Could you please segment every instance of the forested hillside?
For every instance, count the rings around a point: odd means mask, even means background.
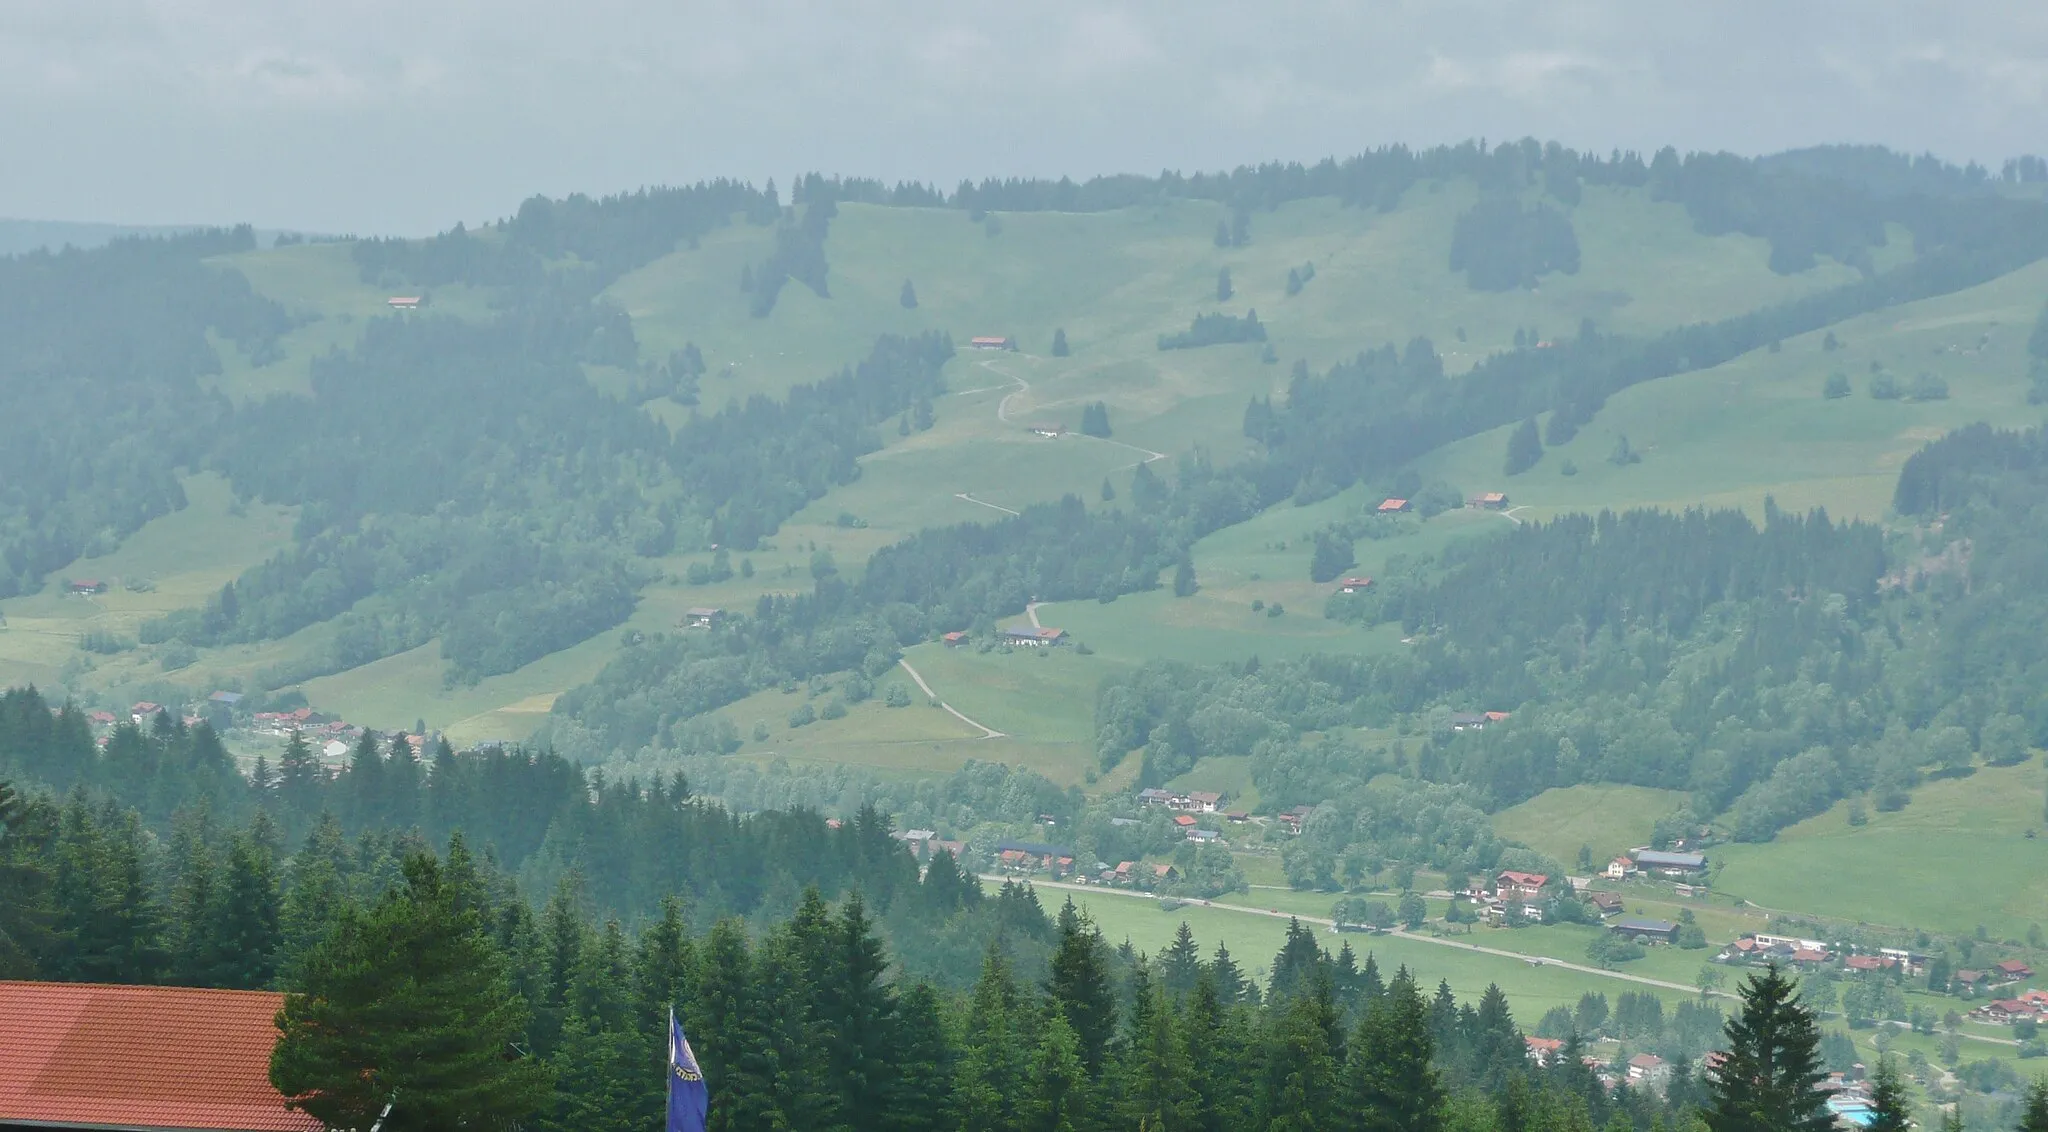
[[[1055,811],[1103,816],[1099,783],[1160,785],[1209,759],[1242,760],[1264,810],[1451,790],[1478,813],[1510,806],[1550,788],[1605,782],[1687,792],[1673,825],[1762,840],[1848,796],[1895,810],[1926,775],[2012,761],[2048,737],[2048,716],[2027,691],[2036,658],[2008,588],[1981,580],[2025,577],[2037,541],[2015,491],[1940,454],[2031,443],[1944,441],[1913,459],[1891,515],[1846,522],[1755,495],[1746,510],[1561,508],[1484,525],[1465,503],[1491,487],[1541,493],[1577,467],[1547,454],[1603,437],[1609,401],[1800,350],[1805,365],[1856,369],[1811,382],[1814,402],[2027,403],[2006,306],[1933,360],[1847,366],[1848,327],[1938,301],[2026,303],[2030,266],[2048,255],[2048,212],[2035,183],[1867,150],[1815,150],[1752,161],[1723,154],[1582,154],[1538,142],[1393,149],[1193,176],[982,182],[951,189],[811,176],[528,202],[512,218],[427,239],[257,247],[247,229],[0,260],[21,324],[11,349],[3,415],[20,440],[4,516],[8,670],[87,707],[180,706],[222,690],[223,756],[244,771],[277,763],[280,728],[252,726],[257,710],[311,706],[389,730],[528,739],[584,766],[683,768],[723,793],[842,808],[850,799],[929,819],[975,792],[939,786],[1002,748],[940,753],[908,780],[830,764],[833,737],[859,725],[883,736],[891,709],[948,695],[897,667],[954,632],[975,645],[949,663],[1009,688],[1002,632],[1049,607],[1120,637],[1086,636],[1046,667],[1061,698],[1018,709],[1069,722],[1084,753],[1061,771],[1016,756],[1038,807],[966,803],[954,828],[988,835]],[[228,484],[229,519],[269,511],[290,535],[258,554],[179,573],[99,578],[92,567],[174,516],[200,473]],[[1513,429],[1496,482],[1447,482],[1440,455]],[[1147,636],[1250,607],[1220,652],[1177,650]],[[1354,840],[1313,825],[1294,875],[1326,879]],[[1504,847],[1417,840],[1403,858],[1489,868]],[[1894,452],[1941,427],[1858,416]],[[1863,466],[1801,467],[1814,495]],[[1369,590],[1331,598],[1326,587],[1354,570],[1376,575]],[[1450,730],[1455,713],[1509,712],[1494,727]],[[823,759],[777,762],[800,735]],[[1617,430],[1612,467],[1642,463]]]

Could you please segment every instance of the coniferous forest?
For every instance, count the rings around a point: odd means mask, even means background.
[[[309,819],[286,799],[307,786],[285,778],[240,799],[249,817],[233,825],[187,809],[160,838],[133,811],[77,793],[63,803],[0,786],[0,973],[75,980],[287,990],[271,1075],[281,1090],[330,1127],[364,1126],[397,1096],[387,1127],[646,1128],[661,1118],[668,1011],[685,1017],[712,1088],[711,1129],[838,1128],[1578,1130],[1823,1128],[1821,1032],[1775,969],[1753,979],[1725,1033],[1703,1037],[1726,1058],[1713,1070],[1681,1055],[1662,1092],[1603,1087],[1582,1059],[1576,1030],[1548,1063],[1535,1063],[1499,987],[1467,1002],[1343,945],[1335,955],[1296,922],[1260,985],[1223,946],[1207,952],[1188,930],[1153,956],[1114,946],[1070,903],[1049,911],[1026,883],[989,893],[941,850],[922,873],[872,810],[834,828],[812,813],[733,819],[674,784],[571,791],[593,822],[540,905],[521,894],[533,858],[566,851],[556,831],[579,820],[558,812],[543,844],[474,845],[458,828],[438,850],[418,831],[370,825],[351,838],[331,811]],[[428,825],[503,822],[553,767],[494,765],[444,753],[430,767],[315,799],[348,807],[358,824],[413,813]],[[664,887],[706,894],[618,904],[622,872],[648,892]],[[767,860],[801,868],[768,883],[721,867]],[[311,828],[292,846],[274,809]],[[142,742],[168,749],[178,737],[161,733]],[[691,875],[658,875],[679,860]]]

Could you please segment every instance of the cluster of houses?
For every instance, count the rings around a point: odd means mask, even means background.
[[[1880,948],[1871,953],[1833,947],[1823,940],[1752,932],[1732,942],[1715,957],[1716,962],[1733,965],[1754,965],[1770,963],[1807,970],[1830,969],[1862,974],[1891,973],[1904,978],[1926,977],[1933,957],[1901,948]],[[2027,961],[2006,960],[1981,969],[1957,970],[1951,981],[1960,992],[1976,993],[1996,991],[2032,979],[2035,973]],[[1995,999],[1979,1009],[1985,1020],[2007,1022],[2027,1017],[2048,1022],[2048,992],[2030,991],[2013,998]]]
[[[1625,1081],[1632,1089],[1646,1089],[1662,1093],[1669,1084],[1674,1073],[1672,1062],[1654,1053],[1640,1051],[1617,1064],[1591,1055],[1582,1055],[1581,1061],[1609,1091]],[[1868,1124],[1873,1105],[1867,1068],[1858,1062],[1845,1072],[1830,1072],[1818,1087],[1828,1095],[1827,1108],[1843,1127],[1862,1127]],[[1566,1042],[1560,1039],[1525,1037],[1526,1054],[1531,1063],[1545,1069],[1558,1063],[1564,1055]],[[1726,1057],[1725,1051],[1711,1051],[1701,1060],[1700,1071],[1708,1074],[1720,1068]]]
[[[1174,823],[1183,830],[1188,841],[1200,844],[1229,845],[1217,830],[1198,828],[1196,814],[1223,814],[1228,821],[1239,824],[1249,821],[1249,815],[1241,810],[1224,812],[1221,807],[1225,796],[1216,792],[1194,791],[1185,792],[1159,788],[1144,788],[1135,796],[1141,806],[1159,807],[1174,812]]]
[[[1072,848],[1042,843],[1006,840],[995,845],[995,866],[999,871],[1016,874],[1048,872],[1055,878],[1062,878],[1075,873],[1075,855]]]
[[[2013,997],[1993,1000],[1971,1012],[1971,1018],[1979,1021],[2003,1025],[2030,1020],[2040,1024],[2048,1024],[2048,991],[2029,989]]]
[[[1129,888],[1150,891],[1158,886],[1170,883],[1179,879],[1178,871],[1173,865],[1162,863],[1148,864],[1126,860],[1113,867],[1100,870],[1096,879],[1098,883],[1112,887]]]
[[[1598,1057],[1586,1055],[1580,1059],[1606,1089],[1612,1089],[1625,1080],[1632,1088],[1645,1088],[1661,1092],[1670,1080],[1673,1071],[1670,1063],[1656,1054],[1645,1052],[1633,1055],[1618,1067]],[[1530,1061],[1540,1068],[1548,1068],[1558,1063],[1563,1056],[1566,1044],[1563,1040],[1537,1037],[1525,1037],[1526,1053]]]
[[[916,860],[922,864],[927,863],[939,852],[950,853],[956,861],[962,860],[965,850],[965,843],[960,841],[940,839],[936,831],[925,829],[911,829],[891,833],[892,837],[905,843]]]
[[[341,762],[364,733],[364,728],[305,706],[291,711],[259,712],[236,718],[236,725],[255,735],[284,738],[296,733],[304,737],[325,762]],[[221,711],[236,712],[245,698],[244,694],[224,690],[212,692],[204,701],[181,707],[149,701],[137,701],[124,711],[96,710],[87,715],[99,743],[103,746],[116,728],[124,723],[147,728],[159,714],[174,714],[188,728],[208,721],[222,727]],[[425,736],[409,734],[406,738],[416,755],[424,755]]]

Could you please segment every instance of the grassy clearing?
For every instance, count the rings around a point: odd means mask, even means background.
[[[1595,867],[1603,867],[1608,860],[1630,848],[1647,844],[1655,821],[1676,809],[1686,801],[1683,792],[1614,785],[1582,785],[1553,789],[1494,815],[1493,824],[1499,836],[1523,843],[1572,867],[1576,863],[1581,846],[1590,846]]]
[[[2034,836],[2043,826],[2043,800],[2048,791],[2040,761],[2014,768],[1981,768],[1968,777],[1930,782],[1915,790],[1910,805],[1894,813],[1870,813],[1868,824],[1854,828],[1846,822],[1846,803],[1788,829],[1770,844],[1722,846],[1713,853],[1721,868],[1717,891],[1747,899],[1767,909],[1804,911],[1854,921],[1950,933],[1969,932],[1982,924],[1995,939],[2023,939],[2029,927],[2048,919],[2048,838]]]
[[[72,663],[77,692],[87,687],[116,687],[144,680],[171,679],[197,687],[214,676],[205,664],[168,676],[161,668],[159,648],[144,647],[112,657],[81,653],[77,642],[85,632],[105,632],[134,641],[141,623],[179,608],[201,604],[242,571],[288,545],[296,510],[259,504],[238,506],[226,481],[210,472],[185,478],[187,507],[146,524],[109,554],[81,559],[53,573],[43,591],[0,603],[6,626],[0,633],[0,686],[34,682],[46,688],[65,687],[64,666]],[[109,592],[87,598],[63,593],[66,578],[94,578],[107,583]]]
[[[1212,791],[1225,795],[1224,809],[1229,810],[1253,810],[1259,806],[1259,794],[1251,779],[1251,760],[1249,756],[1208,756],[1200,759],[1185,773],[1164,783],[1167,787],[1182,790]]]
[[[1831,328],[1840,349],[1825,350],[1825,331],[1785,340],[1777,354],[1762,349],[1711,369],[1646,383],[1617,394],[1572,443],[1547,451],[1539,466],[1508,482],[1500,474],[1508,428],[1449,445],[1422,462],[1425,471],[1474,490],[1500,485],[1528,519],[1602,507],[1716,505],[1759,511],[1767,494],[1790,510],[1825,505],[1831,513],[1879,519],[1887,509],[1899,467],[1912,452],[1949,429],[1983,419],[2018,428],[2043,420],[2043,409],[2026,404],[2025,338],[2048,284],[2048,262],[1965,291],[1863,316]],[[1944,378],[1950,399],[1920,403],[1874,400],[1867,395],[1873,362],[1896,376],[1902,386],[1923,371]],[[1821,397],[1822,384],[1833,371],[1848,376],[1853,396],[1832,402]],[[1607,462],[1619,436],[1625,436],[1643,462],[1620,468]],[[1575,477],[1560,474],[1566,460],[1578,467]]]

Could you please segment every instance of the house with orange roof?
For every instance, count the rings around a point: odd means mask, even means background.
[[[319,1132],[321,1122],[290,1107],[268,1078],[270,1057],[278,1036],[274,1021],[285,1000],[281,993],[164,987],[0,981],[0,1128],[199,1130],[214,1132]]]

